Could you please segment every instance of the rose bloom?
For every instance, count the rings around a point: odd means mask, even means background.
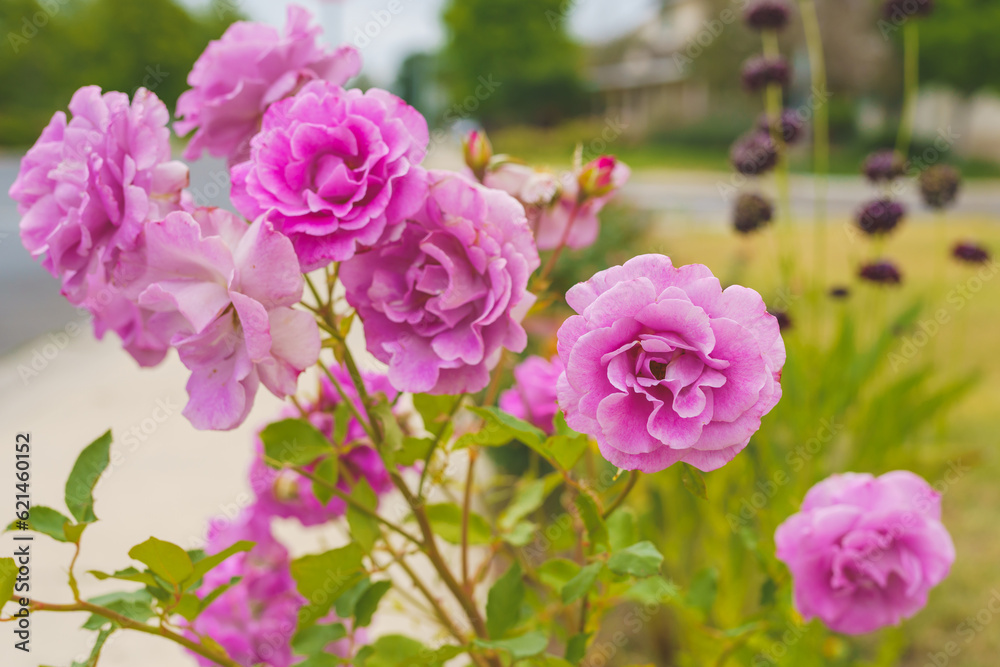
[[[502,163],[493,170],[487,172],[483,182],[486,186],[503,190],[517,199],[525,206],[538,250],[553,250],[564,242],[567,247],[577,249],[588,247],[596,241],[599,229],[599,215],[603,208],[627,182],[631,172],[627,165],[610,156],[603,156],[588,164],[578,172],[565,172],[557,176],[515,163]],[[589,188],[581,199],[581,179]]]
[[[929,590],[946,578],[956,554],[949,534],[941,522],[941,496],[925,480],[908,471],[893,471],[876,478],[869,474],[850,473],[835,475],[817,484],[807,493],[800,512],[788,518],[775,532],[777,557],[787,564],[793,575],[795,605],[805,619],[818,618],[834,631],[849,634],[864,634],[911,617],[926,605]]]
[[[122,259],[122,271],[137,265],[144,273],[130,285],[137,305],[152,313],[147,326],[177,349],[181,360],[192,373],[187,385],[189,401],[183,412],[197,429],[232,430],[246,419],[260,382],[279,398],[295,393],[298,375],[316,362],[321,347],[317,324],[311,314],[291,308],[301,299],[304,283],[291,243],[262,218],[250,225],[225,210],[202,208],[191,214],[179,211],[146,226],[140,250]]]
[[[183,156],[189,160],[198,159],[204,150],[216,157],[230,158],[232,163],[245,160],[249,152],[249,140],[258,131],[261,119],[268,106],[292,94],[310,80],[324,80],[341,86],[361,71],[361,56],[354,47],[345,45],[331,52],[317,41],[321,30],[318,26],[310,27],[312,16],[303,8],[293,5],[288,8],[287,24],[283,34],[274,28],[260,23],[238,22],[231,25],[219,40],[212,41],[196,62],[187,79],[191,88],[179,97],[176,115],[184,118],[175,124],[175,131],[182,136],[196,129]]]
[[[183,190],[188,184],[188,167],[170,159],[169,114],[164,104],[150,91],[139,88],[130,104],[128,96],[114,91],[103,94],[97,86],[78,89],[70,102],[71,120],[58,111],[35,144],[23,158],[20,172],[9,192],[23,218],[20,224],[23,245],[42,266],[63,283],[62,294],[75,306],[86,308],[94,315],[95,332],[100,339],[108,329],[118,332],[126,348],[143,365],[154,365],[164,358],[166,347],[143,333],[141,313],[120,294],[122,288],[111,279],[108,270],[117,263],[119,252],[133,250],[144,223],[189,206],[191,201]]]
[[[363,322],[369,353],[388,365],[389,380],[397,390],[416,393],[455,394],[484,389],[504,347],[519,353],[528,341],[521,321],[536,299],[527,290],[528,278],[540,263],[521,204],[505,193],[481,186],[457,174],[433,170],[428,173],[430,188],[425,204],[400,230],[398,240],[382,243],[342,264],[340,274],[349,304],[355,308]]]
[[[676,268],[665,255],[648,254],[606,270],[568,290],[567,302],[579,314],[569,318],[558,331],[558,352],[567,370],[559,377],[558,400],[572,429],[595,436],[603,456],[616,467],[654,473],[682,460],[706,472],[721,467],[742,450],[781,396],[780,377],[786,354],[776,319],[768,313],[758,292],[735,285],[724,290],[706,266],[692,265]]]
[[[249,219],[266,213],[275,226],[292,240],[304,271],[320,268],[333,261],[347,260],[361,247],[373,246],[390,226],[417,212],[426,196],[426,174],[419,165],[426,153],[429,139],[427,124],[421,114],[397,97],[382,90],[346,90],[324,81],[307,84],[296,96],[273,105],[265,115],[261,131],[252,141],[251,160],[233,168],[233,203]]]
[[[557,356],[549,360],[536,356],[530,356],[514,369],[515,385],[500,396],[499,407],[506,412],[514,416],[527,421],[549,434],[554,431],[553,420],[558,409],[556,390],[557,381],[564,368],[561,360]]]
[[[261,510],[269,515],[296,519],[306,526],[320,525],[343,515],[346,508],[345,502],[334,495],[325,505],[314,494],[312,481],[294,471],[272,469],[263,460],[263,444],[257,441],[257,455],[250,470],[250,482]],[[349,417],[344,443],[337,443],[340,451],[340,470],[337,487],[349,494],[355,480],[364,479],[378,496],[393,489],[392,482],[379,454],[371,447],[363,427],[353,417]],[[330,439],[334,438],[334,412],[343,402],[341,395],[327,378],[320,379],[320,394],[315,402],[304,406],[310,422]],[[389,401],[395,400],[397,393],[383,373],[361,372],[366,389],[372,395],[382,392]],[[359,410],[363,412],[363,407],[346,369],[335,365],[331,371]],[[285,411],[284,418],[300,416],[299,410],[293,408]]]

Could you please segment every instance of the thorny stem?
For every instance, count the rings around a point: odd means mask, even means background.
[[[417,494],[418,499],[424,499],[424,488],[433,455],[440,445],[446,430],[443,426],[435,438],[426,456],[418,485]],[[465,395],[462,394],[457,397],[455,402],[447,415],[448,421],[452,420],[455,415],[458,411],[461,405]]]
[[[116,623],[124,628],[152,635],[160,636],[176,643],[222,667],[241,667],[237,662],[181,635],[173,632],[163,626],[152,626],[138,622],[107,608],[84,601],[78,601],[73,604],[53,604],[36,601],[32,601],[30,607],[33,611],[54,612],[88,612],[103,617]]]
[[[547,260],[537,280],[540,282],[546,279],[554,268],[568,240],[571,229],[576,221],[581,207],[581,202],[577,201],[574,205],[559,243]]]
[[[469,553],[468,546],[468,536],[472,489],[474,478],[474,467],[479,453],[477,447],[469,448],[469,461],[463,501],[461,533],[461,554],[462,584],[467,593],[471,594],[468,560]]]
[[[638,470],[633,470],[630,473],[626,486],[623,490],[608,507],[603,514],[603,518],[606,519],[623,504],[627,497],[634,488],[639,480],[640,474]]]
[[[406,539],[421,549],[423,545],[420,540],[401,527],[385,518],[356,500],[333,484],[323,479],[301,466],[293,466],[292,470],[306,478],[325,487],[335,496],[344,501],[353,508],[372,518]]]

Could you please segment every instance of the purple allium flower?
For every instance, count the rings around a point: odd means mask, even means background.
[[[515,385],[500,396],[499,407],[506,412],[530,423],[550,434],[554,431],[553,420],[558,409],[556,387],[558,379],[564,368],[562,361],[556,356],[549,360],[536,356],[530,356],[514,369]]]
[[[245,420],[260,382],[280,398],[295,393],[298,375],[316,362],[321,347],[317,325],[311,314],[291,308],[301,299],[304,283],[291,243],[262,218],[251,225],[222,209],[198,209],[192,214],[178,211],[145,226],[140,250],[123,259],[123,269],[135,264],[145,271],[130,288],[138,305],[155,313],[149,320],[149,327],[178,350],[181,361],[192,373],[187,388],[190,399],[183,412],[196,428],[219,430],[233,429]]]
[[[862,172],[872,183],[890,182],[905,174],[906,166],[906,161],[897,151],[890,149],[873,152],[867,156],[862,167]]]
[[[862,266],[858,274],[861,279],[874,283],[884,285],[899,285],[902,281],[902,274],[895,264],[889,261],[882,261],[868,263]]]
[[[261,131],[251,141],[251,158],[233,168],[233,201],[238,210],[250,219],[265,213],[276,228],[291,239],[304,272],[352,257],[359,248],[373,246],[390,227],[417,212],[426,197],[426,174],[419,165],[426,153],[429,139],[427,123],[421,114],[397,97],[381,89],[345,90],[324,80],[307,84],[295,96],[272,105],[264,116]]]
[[[768,132],[754,131],[743,136],[734,143],[730,152],[730,160],[736,170],[742,174],[748,176],[762,175],[770,171],[776,166],[778,159],[778,152],[774,141]]]
[[[841,300],[849,298],[851,292],[849,287],[845,286],[835,286],[830,289],[828,293],[830,297],[836,300]]]
[[[165,350],[155,351],[148,357],[133,330],[135,324],[108,273],[117,262],[120,252],[133,250],[144,224],[190,204],[183,190],[188,184],[188,170],[182,163],[170,161],[169,114],[164,104],[151,92],[140,88],[130,105],[127,95],[113,91],[102,95],[99,87],[89,86],[76,91],[69,105],[73,119],[58,111],[35,144],[23,158],[20,172],[9,192],[23,218],[20,224],[22,243],[35,259],[40,258],[42,266],[63,283],[62,293],[74,305],[93,311],[98,337],[110,328],[120,333],[128,348],[144,366],[158,363]]]
[[[221,645],[233,660],[247,667],[263,664],[269,667],[288,667],[296,661],[291,651],[291,640],[296,630],[298,612],[306,601],[297,591],[290,569],[290,558],[286,549],[274,537],[270,529],[268,516],[260,512],[258,506],[250,506],[233,521],[221,518],[210,523],[206,553],[213,556],[243,539],[257,544],[251,551],[234,555],[206,574],[197,594],[203,598],[216,589],[229,583],[235,577],[243,577],[239,582],[212,602],[191,625],[190,638],[196,638],[195,633],[209,636]],[[216,664],[200,656],[193,655],[200,666],[209,667]]]
[[[944,208],[954,203],[961,185],[961,175],[959,171],[949,165],[936,165],[926,168],[920,175],[918,181],[921,194],[925,204],[929,207],[937,209]]]
[[[958,243],[953,247],[952,254],[954,258],[965,263],[976,264],[984,264],[989,262],[991,258],[989,251],[980,244],[970,241],[964,241]]]
[[[221,39],[211,42],[195,64],[188,77],[189,90],[182,94],[177,103],[177,115],[184,118],[175,124],[175,131],[181,136],[197,128],[184,154],[187,159],[197,159],[205,149],[213,156],[229,158],[232,163],[243,161],[249,154],[249,140],[258,131],[262,116],[270,105],[294,93],[307,81],[322,80],[341,86],[361,70],[361,56],[354,47],[345,45],[332,52],[318,44],[319,26],[310,26],[313,17],[303,8],[293,5],[288,8],[287,24],[283,35],[274,28],[260,23],[238,22],[230,26]]]
[[[931,14],[934,8],[934,0],[885,0],[883,7],[883,16],[888,20],[900,23],[912,17],[925,17]]]
[[[785,331],[793,328],[793,321],[790,315],[787,311],[774,311],[772,314],[778,323],[780,331]]]
[[[428,196],[423,208],[404,223],[395,241],[384,242],[342,264],[340,277],[346,289],[346,298],[363,320],[369,353],[389,366],[388,377],[397,390],[418,393],[451,394],[479,391],[486,386],[503,348],[520,353],[528,341],[520,322],[536,299],[527,291],[528,277],[540,264],[522,206],[506,193],[481,186],[460,175],[441,171],[430,171]]]
[[[791,11],[791,7],[786,0],[753,0],[744,11],[743,19],[750,28],[757,30],[781,30],[787,25]]]
[[[791,79],[791,66],[785,58],[780,56],[772,58],[761,56],[755,56],[745,62],[742,69],[742,80],[744,88],[750,92],[760,92],[770,84],[777,84],[783,87],[787,87]]]
[[[325,505],[314,495],[312,481],[291,470],[275,470],[264,463],[262,442],[257,442],[257,455],[250,470],[250,482],[262,512],[271,516],[297,519],[305,526],[320,525],[343,515],[346,508],[344,501],[334,496]],[[371,447],[363,428],[352,416],[346,426],[344,443],[336,443],[341,448],[338,487],[346,493],[350,492],[356,480],[364,479],[378,495],[386,494],[394,487],[379,454]],[[334,438],[334,414],[343,399],[330,381],[323,376],[320,385],[320,394],[315,403],[304,406],[311,423],[329,438]],[[363,372],[362,377],[369,394],[383,393],[390,402],[396,398],[397,393],[384,374]],[[364,409],[346,369],[335,365],[331,371],[359,410]],[[285,410],[283,417],[295,417],[299,415],[298,409]]]
[[[737,232],[745,234],[758,230],[768,224],[773,219],[773,207],[770,201],[758,193],[739,193],[734,210],[734,226]]]
[[[865,204],[857,213],[856,222],[858,226],[864,233],[874,236],[887,234],[893,231],[906,214],[906,209],[902,203],[888,199],[877,199]]]
[[[776,319],[768,313],[758,292],[736,285],[724,290],[706,266],[694,265],[675,268],[667,256],[648,254],[601,272],[568,290],[567,302],[578,314],[567,319],[558,332],[558,352],[567,370],[559,378],[558,399],[570,427],[595,437],[604,458],[619,468],[656,472],[682,460],[706,472],[721,467],[742,450],[781,396],[780,377],[786,354]]]
[[[795,606],[806,620],[817,618],[837,633],[864,634],[911,617],[926,605],[929,590],[945,579],[955,558],[955,548],[948,532],[941,522],[941,495],[924,480],[910,471],[893,471],[876,478],[869,474],[848,473],[832,476],[813,487],[805,497],[800,512],[788,518],[775,532],[777,555],[792,572]]]
[[[796,110],[787,109],[782,112],[780,122],[780,135],[785,143],[789,145],[797,143],[802,137],[805,125],[802,115]],[[758,117],[757,128],[762,131],[771,133],[771,124],[767,113],[763,113]]]

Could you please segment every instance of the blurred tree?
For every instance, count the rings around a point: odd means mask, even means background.
[[[0,33],[5,43],[0,53],[0,145],[23,145],[32,143],[55,110],[65,108],[74,91],[81,86],[95,84],[106,90],[118,90],[132,94],[139,86],[153,90],[172,111],[178,96],[187,88],[186,77],[194,62],[210,40],[219,37],[230,22],[241,17],[233,10],[232,0],[217,0],[201,12],[192,12],[169,0],[4,0],[0,5]]]
[[[925,81],[945,84],[964,93],[971,93],[987,86],[1000,91],[1000,70],[995,65],[1000,62],[1000,42],[997,38],[997,31],[1000,26],[1000,3],[995,0],[936,0],[934,13],[920,23],[920,58],[921,78]]]
[[[572,4],[562,0],[449,0],[444,13],[447,41],[443,55],[443,75],[451,97],[452,107],[444,113],[446,122],[469,117],[478,119],[488,126],[509,123],[525,123],[549,125],[587,109],[580,76],[582,62],[581,51],[566,32],[566,7]]]

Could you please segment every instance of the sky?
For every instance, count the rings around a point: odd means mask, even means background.
[[[439,17],[445,0],[345,0],[341,3],[322,3],[318,0],[296,0],[321,17],[328,32],[336,25],[340,25],[340,41],[348,41],[360,47],[365,61],[364,73],[377,84],[386,85],[393,81],[398,64],[408,55],[417,51],[434,50],[442,43],[443,35]],[[655,0],[563,0],[570,13],[570,29],[574,35],[586,42],[604,41],[625,33],[643,22],[654,10]],[[226,0],[253,19],[280,26],[284,23],[286,0]],[[182,0],[193,7],[207,4],[207,0]],[[398,9],[396,15],[389,12],[390,7]]]

